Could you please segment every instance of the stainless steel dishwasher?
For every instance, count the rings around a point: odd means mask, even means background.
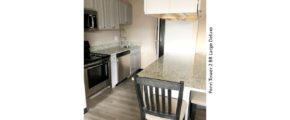
[[[122,81],[123,80],[130,75],[130,51],[128,50],[129,51],[125,51],[117,54],[117,58],[118,74],[118,82]]]

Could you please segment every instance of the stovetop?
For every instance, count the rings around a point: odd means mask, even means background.
[[[85,58],[84,59],[84,64],[88,64],[96,61],[107,59],[109,59],[110,55],[97,53],[90,53],[89,57]]]

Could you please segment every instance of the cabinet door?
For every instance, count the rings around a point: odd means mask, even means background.
[[[145,14],[156,14],[173,13],[193,13],[197,12],[197,4],[198,0],[144,0],[144,8]]]
[[[170,0],[170,7],[168,12],[171,13],[189,13],[196,12],[197,8],[197,0]]]
[[[127,24],[131,24],[132,22],[132,6],[130,4],[126,4],[125,11],[125,23]]]
[[[113,1],[112,5],[113,3],[112,8],[113,6],[112,11],[113,9],[112,14],[112,20],[111,21],[113,30],[114,29],[119,29],[119,11],[118,13],[119,7],[119,0],[111,0]]]
[[[105,29],[105,24],[104,17],[105,19],[104,10],[104,0],[94,0],[94,8],[98,13],[98,25],[99,29]]]
[[[104,29],[111,29],[111,25],[112,15],[112,0],[103,0],[104,6],[104,22],[105,24]]]
[[[140,49],[138,48],[133,48],[135,49],[131,49],[131,74],[132,74],[137,71],[140,67],[140,57],[139,59],[140,55]]]
[[[94,4],[93,0],[84,0],[84,8],[89,9],[94,9],[93,6],[93,2]]]
[[[99,29],[101,30],[118,29],[119,29],[119,21],[118,8],[119,0],[95,0],[94,7],[95,5],[95,10],[98,11],[98,21]]]
[[[130,66],[130,75],[131,75],[135,72],[134,67],[135,69],[135,56],[133,50],[131,50],[130,59],[130,63],[131,61]]]
[[[170,4],[170,1],[172,0],[144,0],[144,8],[145,14],[153,14],[164,13],[168,12]],[[180,0],[175,0],[178,1]]]
[[[137,54],[136,58],[137,56],[136,60],[137,58],[136,62],[137,60],[136,67],[137,70],[141,68],[141,49],[140,48],[136,49],[138,50],[137,53]]]
[[[123,13],[124,11],[124,17],[123,15],[124,19],[124,24],[127,24],[128,19],[127,15],[128,17],[128,11],[127,13],[128,9],[128,4],[124,4],[124,8]]]
[[[135,73],[139,68],[138,67],[139,60],[138,62],[138,49],[135,50],[134,60],[135,60],[134,62],[135,66],[134,64],[134,69]]]
[[[120,15],[119,20],[120,24],[131,24],[132,22],[132,7],[129,3],[121,2],[120,1],[119,8],[119,17]]]
[[[125,24],[125,20],[124,15],[125,17],[125,3],[120,1],[119,4],[119,23],[121,24]]]

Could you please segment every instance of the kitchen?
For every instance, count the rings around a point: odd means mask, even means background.
[[[182,76],[178,81],[184,81],[183,94],[185,98],[187,90],[196,92],[205,89],[199,85],[203,85],[204,56],[206,56],[206,115],[206,119],[213,120],[234,120],[238,119],[255,120],[289,120],[289,83],[289,46],[287,42],[290,27],[289,6],[286,1],[253,1],[249,2],[241,1],[206,1],[206,26],[202,16],[191,23],[189,19],[183,20],[176,19],[183,16],[182,12],[174,15],[168,13],[161,15],[145,13],[144,4],[145,0],[128,0],[132,8],[132,24],[119,24],[119,29],[111,30],[103,30],[99,29],[94,32],[84,32],[84,4],[87,0],[74,1],[64,0],[53,0],[47,1],[31,0],[25,1],[21,0],[13,1],[1,1],[1,25],[0,29],[1,73],[0,77],[1,93],[1,120],[17,120],[21,119],[36,120],[137,120],[141,117],[140,93],[136,84],[141,84],[142,77],[160,78],[159,82],[169,82],[170,78]],[[127,40],[129,48],[133,46],[140,46],[140,70],[118,83],[112,89],[111,82],[98,92],[92,92],[87,106],[84,76],[84,46],[88,43],[83,43],[84,39],[89,42],[91,52],[112,47],[122,45],[126,46],[127,42],[120,42]],[[198,20],[198,27],[191,31],[198,32],[198,36],[192,37],[195,44],[191,52],[195,53],[192,59],[185,59],[182,63],[178,57],[187,52],[183,39],[176,39],[189,33],[186,29],[189,25],[193,27]],[[103,59],[103,69],[111,70],[111,56],[98,56]],[[192,104],[198,101],[182,99],[189,105],[187,109],[191,110]],[[102,78],[111,80],[111,72],[104,73]],[[191,78],[202,81],[190,83],[185,79]],[[174,44],[168,43],[171,38],[181,42]],[[202,37],[199,33],[205,28],[207,34]],[[173,49],[166,49],[175,45],[184,47]],[[172,57],[168,56],[167,52],[175,52]],[[205,11],[200,10],[199,15],[205,15]],[[159,6],[161,0],[153,0],[158,2],[154,5]],[[189,110],[186,117],[192,118]],[[162,17],[167,17],[164,23],[162,19],[158,21]],[[162,92],[154,90],[155,95]],[[145,101],[146,105],[146,90],[144,91]],[[195,117],[202,117],[197,112]],[[166,28],[176,27],[170,31]],[[175,36],[166,37],[170,33]],[[88,108],[85,114],[83,108]],[[164,40],[164,49],[161,48]],[[177,70],[172,73],[173,67]],[[151,95],[150,88],[147,94]],[[94,25],[90,24],[91,27],[98,27]],[[179,32],[174,32],[178,27]],[[214,62],[210,62],[212,56]],[[93,18],[89,21],[98,20]],[[86,5],[93,7],[90,3]],[[138,55],[138,52],[131,52]],[[166,0],[162,0],[164,5]],[[213,47],[209,47],[211,42]]]
[[[185,90],[184,96],[188,103],[191,96],[190,91],[195,91],[202,94],[201,108],[205,109],[205,56],[206,52],[205,47],[205,19],[206,14],[205,7],[205,1],[185,0],[181,2],[175,3],[171,0],[164,1],[144,0],[84,0],[85,16],[84,48],[85,64],[85,91],[86,95],[85,120],[94,119],[114,119],[114,115],[102,117],[102,112],[96,112],[96,108],[100,108],[101,102],[108,100],[106,97],[116,94],[115,91],[121,89],[127,89],[135,84],[130,82],[132,76],[136,74],[140,76],[151,77],[168,80],[172,79],[185,81],[185,86],[193,86]],[[91,77],[96,77],[100,82],[90,82]],[[134,96],[127,96],[137,100],[136,95]],[[136,105],[133,107],[138,107],[137,103],[129,103]],[[124,117],[123,119],[134,119],[132,118]],[[125,96],[125,93],[117,93]],[[190,112],[184,113],[189,116]],[[162,75],[157,73],[163,71]],[[158,74],[155,77],[154,72]],[[205,117],[205,111],[202,116]],[[121,113],[113,113],[117,115]],[[195,7],[190,6],[195,4]]]

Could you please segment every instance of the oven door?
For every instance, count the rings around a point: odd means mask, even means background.
[[[104,62],[92,65],[88,67],[86,67],[84,72],[85,80],[86,93],[86,97],[88,97],[99,91],[104,88],[108,86],[109,86],[110,79],[109,70],[109,62],[107,61],[108,62]]]

